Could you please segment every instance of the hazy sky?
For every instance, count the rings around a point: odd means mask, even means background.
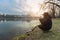
[[[25,5],[27,4],[27,0],[0,0],[0,13],[3,14],[15,14],[13,15],[20,14],[26,14],[26,11],[30,10],[28,8],[30,8],[30,6]],[[27,9],[26,9],[26,8],[27,8]]]
[[[32,0],[34,1],[30,0],[0,0],[0,13],[3,14],[26,14],[26,11],[30,11],[31,5],[35,5],[35,4],[39,3],[39,0]],[[27,5],[26,6],[26,4],[27,4]],[[30,5],[30,6],[29,7],[29,5]]]
[[[24,4],[24,1],[18,0],[0,0],[0,13],[3,14],[3,13],[6,14],[21,14],[21,12],[22,12],[20,8],[21,8],[22,4],[23,2]]]

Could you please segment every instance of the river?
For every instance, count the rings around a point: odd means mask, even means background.
[[[1,20],[0,21],[0,40],[11,40],[12,37],[16,35],[19,35],[26,32],[31,31],[35,26],[39,24],[39,20],[24,20],[26,21],[19,20],[13,21],[15,20],[7,20],[9,21],[3,20],[5,21]]]

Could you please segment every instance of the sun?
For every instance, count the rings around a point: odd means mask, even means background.
[[[43,4],[45,0],[27,0],[26,5],[27,5],[29,6],[25,9],[28,9],[31,13],[32,11],[31,16],[32,14],[32,13],[36,16],[37,16],[41,15],[42,11],[40,13],[39,11],[41,10],[39,6],[40,3],[42,5]]]
[[[39,4],[41,4],[41,6],[44,2],[44,0],[37,0],[39,1],[36,0],[37,3],[33,3],[32,10],[32,11],[36,13],[37,12],[38,12],[40,8],[39,9]]]
[[[32,12],[35,13],[36,13],[40,10],[39,9],[38,5],[34,5],[32,8]]]

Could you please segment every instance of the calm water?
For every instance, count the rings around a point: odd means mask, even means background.
[[[10,20],[12,21],[8,21],[4,20],[3,22],[1,19],[0,24],[0,40],[11,40],[12,37],[16,35],[19,35],[26,32],[31,31],[31,29],[35,27],[35,26],[39,24],[39,20],[34,20],[28,21],[24,20],[26,21],[19,20],[21,21],[14,21]]]

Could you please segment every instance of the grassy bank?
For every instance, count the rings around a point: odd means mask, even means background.
[[[54,19],[52,20],[53,24],[52,29],[48,32],[47,33],[43,33],[42,30],[40,30],[36,25],[37,28],[33,31],[28,32],[24,34],[14,37],[13,40],[60,40],[60,19]]]

